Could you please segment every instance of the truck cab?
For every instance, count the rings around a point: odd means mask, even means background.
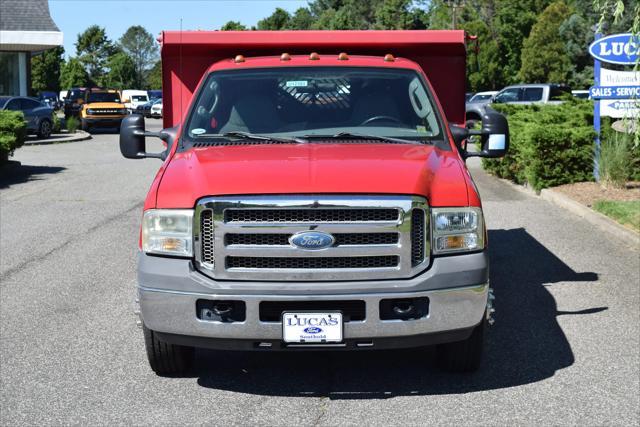
[[[488,272],[487,233],[479,195],[464,162],[470,156],[499,157],[506,153],[509,137],[506,119],[497,113],[486,113],[481,131],[464,129],[465,35],[462,31],[360,31],[312,32],[163,33],[164,111],[165,129],[157,134],[146,132],[142,116],[128,116],[121,126],[120,149],[130,159],[157,158],[163,161],[144,203],[138,258],[137,301],[149,362],[156,374],[171,375],[189,370],[196,347],[230,350],[278,351],[391,349],[437,345],[440,364],[447,369],[457,371],[477,370],[481,359],[485,325],[493,309]],[[146,152],[145,137],[159,137],[167,147],[160,153]],[[481,139],[481,151],[467,151],[466,140],[471,134]],[[218,52],[219,58],[212,61],[209,52]]]

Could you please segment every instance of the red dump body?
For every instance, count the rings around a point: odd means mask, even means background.
[[[465,84],[466,62],[465,31],[415,31],[267,31],[166,31],[162,33],[163,94],[164,116],[164,127],[170,127],[180,122],[205,71],[215,62],[241,55],[248,57],[259,56],[279,55],[285,52],[292,54],[308,54],[312,52],[335,55],[342,51],[352,55],[384,55],[388,53],[415,61],[422,68],[429,79],[443,108],[449,122],[463,124],[465,119]]]

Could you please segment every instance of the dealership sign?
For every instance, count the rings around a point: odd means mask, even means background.
[[[632,65],[637,62],[640,52],[640,37],[634,35],[630,33],[626,33],[607,36],[596,40],[589,46],[589,53],[596,59],[601,61],[615,64]]]

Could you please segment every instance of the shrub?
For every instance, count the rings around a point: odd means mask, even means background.
[[[610,186],[618,188],[624,188],[628,179],[631,175],[631,135],[618,133],[613,136],[601,141],[600,158],[599,166],[601,183],[606,187]]]
[[[75,133],[77,130],[79,126],[79,122],[77,118],[72,116],[71,116],[66,119],[65,125],[70,134],[71,133]]]
[[[61,122],[59,118],[55,112],[54,112],[52,116],[53,120],[52,131],[54,133],[59,133],[61,129]]]
[[[22,112],[10,111],[0,111],[0,161],[6,160],[15,150],[23,145],[26,137],[26,124]]]
[[[574,182],[593,180],[593,151],[595,134],[592,127],[593,114],[591,102],[573,99],[557,105],[541,104],[528,105],[500,104],[494,108],[507,116],[510,129],[510,144],[509,151],[503,159],[483,159],[483,166],[488,172],[520,184],[528,184],[538,191],[543,188]]]

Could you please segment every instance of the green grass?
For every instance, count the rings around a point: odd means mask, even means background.
[[[602,200],[595,202],[593,207],[595,210],[613,219],[620,223],[633,229],[636,231],[640,232],[640,201],[611,201]]]

